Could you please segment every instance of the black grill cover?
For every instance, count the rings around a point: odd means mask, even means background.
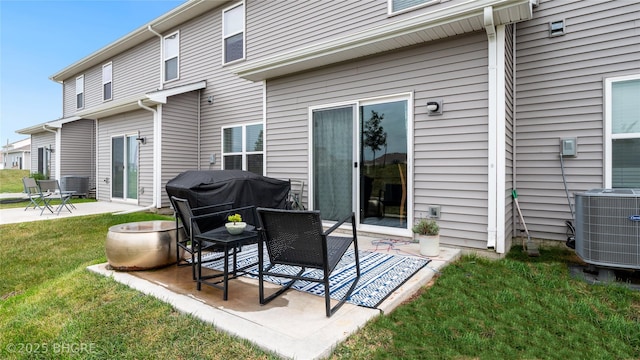
[[[216,170],[198,171],[194,170],[184,172],[169,181],[166,186],[167,194],[188,200],[192,208],[231,202],[237,207],[253,205],[259,207],[285,209],[287,205],[287,199],[290,188],[289,181],[266,177],[242,170]],[[251,219],[245,219],[251,223]]]

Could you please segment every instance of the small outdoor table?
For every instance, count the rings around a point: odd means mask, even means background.
[[[201,290],[201,284],[205,284],[223,290],[223,300],[228,300],[228,281],[246,273],[246,269],[256,265],[257,263],[247,265],[237,269],[237,250],[234,250],[234,264],[231,278],[229,275],[229,250],[248,244],[257,243],[259,234],[252,225],[248,225],[242,234],[235,235],[231,235],[224,226],[203,233],[194,237],[198,248],[202,249],[203,242],[208,243],[207,248],[210,245],[223,248],[224,254],[224,262],[223,273],[214,275],[202,276],[201,262],[202,252],[198,250],[197,280],[197,290]],[[223,280],[213,281],[207,281],[221,276]]]

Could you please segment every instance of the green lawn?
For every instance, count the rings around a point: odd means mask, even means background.
[[[0,172],[0,193],[20,193],[24,192],[24,187],[22,181],[23,177],[29,176],[29,170],[2,169]]]

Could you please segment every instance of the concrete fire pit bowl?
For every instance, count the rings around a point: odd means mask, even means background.
[[[156,220],[158,221],[148,221],[127,223],[111,226],[108,232],[105,247],[108,263],[113,269],[125,271],[154,269],[176,263],[176,240],[175,221]],[[184,233],[181,228],[180,236],[184,240]],[[183,255],[181,251],[180,258]]]

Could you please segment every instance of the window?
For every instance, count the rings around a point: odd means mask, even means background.
[[[240,4],[223,11],[223,55],[224,63],[227,63],[244,58],[244,29],[245,25],[244,16],[244,4]]]
[[[76,77],[76,85],[75,89],[76,91],[76,108],[81,110],[84,106],[84,75],[83,75]]]
[[[103,97],[103,101],[112,100],[112,63],[107,64],[103,65],[102,72],[102,81]]]
[[[233,127],[222,128],[223,156],[223,170],[235,169],[249,171],[263,176],[263,124],[250,124]]]
[[[164,81],[169,81],[177,79],[179,76],[179,31],[165,37],[164,38],[164,47],[163,51],[164,67]]]
[[[628,76],[605,79],[605,137],[605,188],[640,188],[640,157],[636,155],[640,153],[640,74]]]
[[[405,10],[436,4],[440,2],[440,0],[388,0],[389,13],[394,13],[401,12]]]

